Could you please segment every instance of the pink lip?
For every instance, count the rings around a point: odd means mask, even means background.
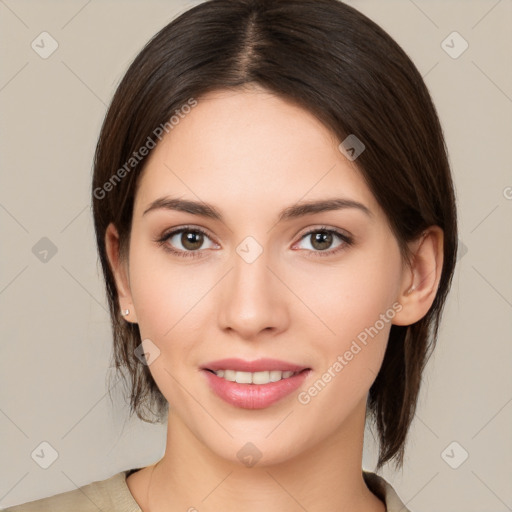
[[[264,358],[252,361],[247,361],[235,358],[228,358],[225,359],[214,361],[205,364],[200,368],[204,370],[210,369],[215,371],[228,369],[238,371],[255,372],[268,370],[270,371],[274,370],[298,372],[308,368],[308,367],[274,359]]]
[[[212,391],[219,397],[226,402],[236,407],[247,409],[262,409],[268,407],[282,399],[300,387],[312,369],[305,369],[301,372],[300,369],[294,370],[290,368],[290,371],[300,371],[300,373],[288,378],[282,379],[279,381],[260,385],[252,384],[241,384],[236,382],[232,382],[218,376],[214,373],[205,369],[201,371],[205,376]],[[227,365],[222,368],[234,369],[233,366]],[[241,371],[250,371],[248,370],[238,370]],[[267,365],[266,369],[270,369]]]

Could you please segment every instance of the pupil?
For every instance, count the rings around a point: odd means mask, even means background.
[[[332,234],[327,232],[319,232],[314,235],[314,237],[313,246],[318,249],[320,250],[324,250],[328,248],[331,244],[332,242]],[[320,244],[320,247],[316,246],[317,243]]]
[[[191,231],[182,233],[182,238],[181,242],[184,247],[191,250],[200,248],[202,244],[202,237],[203,237],[202,233],[196,232],[189,232]]]

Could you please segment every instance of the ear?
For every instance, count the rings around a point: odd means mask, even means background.
[[[110,223],[106,229],[105,238],[106,251],[110,266],[114,275],[119,301],[119,312],[126,321],[133,323],[137,322],[136,314],[132,299],[130,288],[128,266],[128,261],[125,261],[120,252],[119,234],[114,224]]]
[[[438,226],[429,226],[420,237],[408,244],[411,257],[409,263],[405,262],[399,296],[396,298],[402,308],[394,317],[393,324],[406,326],[415,323],[426,315],[436,296],[440,280],[443,263],[443,248],[444,234],[442,229]]]

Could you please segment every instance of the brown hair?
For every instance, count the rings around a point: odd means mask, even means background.
[[[93,211],[99,256],[104,274],[113,330],[115,367],[129,383],[131,413],[148,422],[146,412],[154,413],[161,422],[168,404],[153,380],[148,368],[133,355],[141,340],[138,326],[124,321],[120,314],[117,291],[105,248],[105,230],[112,221],[119,232],[122,257],[127,257],[136,184],[147,157],[140,157],[138,150],[152,141],[158,127],[170,127],[169,120],[183,106],[211,91],[236,88],[255,83],[311,112],[342,141],[352,133],[366,146],[355,163],[386,215],[406,259],[406,243],[418,237],[428,226],[437,225],[444,230],[444,262],[439,287],[433,304],[424,318],[409,326],[392,326],[383,365],[369,392],[368,413],[378,431],[380,449],[377,468],[393,459],[397,467],[402,465],[406,436],[415,412],[423,370],[437,339],[439,322],[454,270],[457,246],[456,206],[448,159],[442,131],[434,105],[418,70],[397,43],[380,27],[356,10],[336,0],[210,0],[183,13],[156,34],[133,61],[116,91],[104,121],[96,150],[92,191]]]

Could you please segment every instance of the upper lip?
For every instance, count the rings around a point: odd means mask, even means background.
[[[238,371],[243,371],[252,373],[266,370],[273,371],[289,371],[298,372],[308,368],[308,367],[301,365],[275,359],[263,358],[252,361],[248,361],[236,358],[227,358],[206,363],[202,367],[202,369],[217,371],[218,370],[224,370],[228,369]]]

